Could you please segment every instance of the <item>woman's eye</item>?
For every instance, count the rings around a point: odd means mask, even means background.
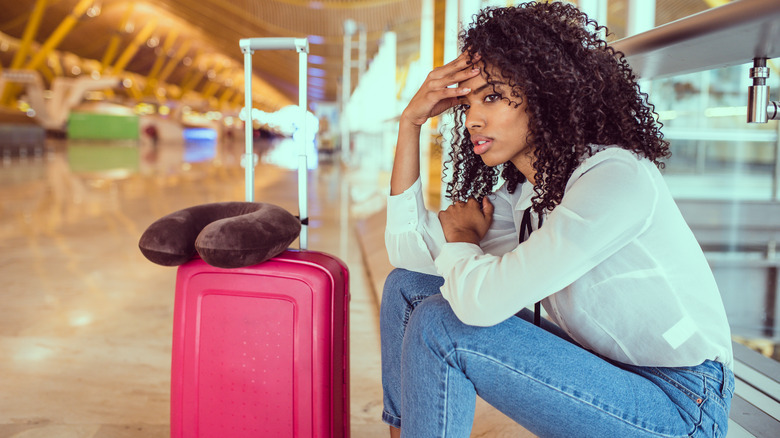
[[[459,104],[458,107],[459,110],[465,111],[469,109],[470,107],[470,105],[466,104]]]
[[[501,95],[497,94],[490,94],[486,96],[485,96],[484,100],[486,103],[495,102],[501,99]]]

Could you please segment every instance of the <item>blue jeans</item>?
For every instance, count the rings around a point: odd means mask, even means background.
[[[532,312],[527,310],[493,327],[478,327],[462,324],[438,290],[444,281],[439,277],[397,269],[388,276],[383,293],[380,322],[382,349],[382,375],[384,394],[383,422],[401,429],[403,436],[418,438],[443,437],[468,437],[472,426],[477,395],[536,435],[542,437],[716,437],[726,436],[734,382],[733,373],[718,362],[706,361],[698,366],[675,368],[643,367],[628,365],[604,359],[580,347],[555,325],[544,320],[541,329],[532,324]]]

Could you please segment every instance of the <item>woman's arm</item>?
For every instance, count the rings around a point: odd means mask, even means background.
[[[470,89],[461,87],[453,88],[449,87],[479,74],[479,70],[472,67],[469,63],[467,54],[463,53],[453,61],[431,71],[418,91],[412,98],[400,117],[398,139],[391,177],[391,191],[387,210],[388,214],[385,235],[385,243],[392,266],[428,273],[435,274],[433,259],[439,252],[444,240],[441,227],[435,214],[425,209],[419,182],[420,174],[420,135],[422,125],[429,119],[456,105],[459,97],[469,93]]]
[[[439,276],[434,265],[434,260],[440,253],[445,241],[441,223],[436,213],[426,210],[422,198],[420,179],[418,179],[406,192],[388,198],[388,214],[385,235],[385,244],[392,266]],[[517,200],[503,188],[489,196],[493,211],[490,227],[479,243],[481,250],[490,254],[503,254],[517,247],[516,225],[514,219],[514,210]],[[518,187],[515,197],[520,195],[520,190],[530,190],[530,187]]]
[[[473,68],[469,63],[465,52],[453,61],[430,72],[419,90],[412,98],[400,117],[398,139],[391,178],[391,195],[397,195],[403,193],[420,177],[420,134],[422,125],[430,118],[438,115],[457,104],[459,97],[470,93],[470,88],[447,88],[479,74],[479,69]]]
[[[543,226],[512,251],[500,256],[485,254],[477,245],[461,242],[446,243],[435,261],[438,273],[446,279],[441,291],[460,319],[467,324],[486,326],[497,324],[523,308],[562,289],[617,252],[646,229],[657,202],[658,192],[647,167],[631,156],[615,157],[592,164],[571,184],[561,202],[546,219]]]

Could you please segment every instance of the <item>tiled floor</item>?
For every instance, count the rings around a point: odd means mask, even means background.
[[[130,169],[79,169],[65,143],[51,143],[44,157],[7,160],[0,165],[0,275],[2,279],[0,314],[0,437],[45,437],[104,438],[166,437],[169,433],[169,382],[175,268],[157,266],[146,260],[137,249],[138,237],[152,221],[172,211],[201,203],[244,199],[243,170],[238,164],[241,145],[222,145],[211,162],[185,163],[182,144],[161,145],[157,152],[142,144]],[[351,275],[351,414],[353,438],[386,436],[388,430],[380,421],[381,403],[378,322],[378,304],[374,288],[388,268],[381,256],[382,199],[381,176],[361,174],[359,170],[343,171],[339,165],[324,163],[310,175],[310,248],[335,254],[348,264]],[[275,203],[297,214],[295,172],[260,162],[256,175],[256,201]],[[473,436],[530,436],[493,409],[480,403]],[[363,244],[377,249],[364,259],[356,230],[365,229]],[[361,203],[350,202],[351,184],[362,187]]]

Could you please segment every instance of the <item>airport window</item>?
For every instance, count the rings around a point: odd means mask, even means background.
[[[720,288],[735,340],[776,360],[780,360],[779,301],[778,267],[780,262],[776,255],[776,238],[780,225],[778,214],[780,184],[778,122],[748,124],[746,120],[750,64],[654,80],[642,83],[657,111],[673,155],[664,170],[668,185],[706,254]],[[767,64],[771,70],[769,81],[772,99],[777,100],[780,87],[780,62],[771,60]]]

